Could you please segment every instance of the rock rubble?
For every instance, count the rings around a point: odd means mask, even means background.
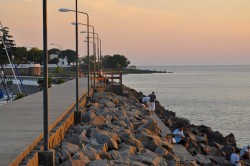
[[[71,126],[61,143],[55,148],[56,152],[56,164],[64,166],[73,165],[122,165],[136,165],[140,166],[147,165],[166,165],[176,157],[171,152],[172,144],[161,138],[160,129],[154,121],[150,117],[147,111],[140,106],[142,105],[134,99],[116,95],[113,93],[106,92],[104,93],[95,93],[92,99],[92,103],[85,108],[82,114],[82,124],[73,126]]]
[[[138,100],[142,93],[126,87],[122,87],[128,97],[120,96],[110,92],[99,93],[95,93],[91,102],[87,104],[82,113],[82,124],[71,126],[61,143],[55,147],[56,155],[56,164],[61,166],[78,165],[96,166],[131,165],[137,166],[150,165],[159,166],[174,165],[193,166],[200,165],[204,166],[221,165],[225,166],[230,165],[230,156],[236,146],[234,135],[230,134],[225,137],[217,131],[215,132],[209,127],[203,125],[199,126],[192,125],[187,119],[176,117],[174,112],[164,109],[157,100],[156,105],[156,113],[169,128],[173,131],[180,124],[185,125],[185,134],[192,139],[187,149],[189,153],[194,156],[195,161],[184,161],[175,155],[172,150],[175,147],[169,141],[168,137],[161,137],[161,130],[158,126],[152,119],[147,111],[141,105]],[[250,161],[245,161],[246,166]]]

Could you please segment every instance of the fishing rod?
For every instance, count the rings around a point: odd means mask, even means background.
[[[159,84],[158,82],[157,89],[156,94],[157,94],[161,83],[162,77],[160,77]]]

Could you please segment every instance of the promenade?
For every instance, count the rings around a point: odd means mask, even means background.
[[[0,106],[0,165],[3,166],[8,165],[14,160],[18,157],[26,150],[31,147],[31,145],[35,140],[36,142],[38,138],[43,132],[43,93],[42,91],[7,104]],[[75,80],[71,80],[63,84],[55,86],[49,89],[49,125],[50,127],[54,126],[60,116],[74,103],[75,103]],[[87,93],[87,78],[79,78],[79,97]]]

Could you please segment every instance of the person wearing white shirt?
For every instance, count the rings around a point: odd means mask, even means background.
[[[149,106],[150,101],[150,97],[146,96],[142,98],[142,101],[145,105],[148,110],[149,108],[150,104]]]
[[[190,140],[189,136],[187,139],[185,136],[183,132],[184,128],[185,127],[181,126],[180,127],[175,130],[174,129],[173,136],[174,134],[174,138],[177,144],[181,144],[185,146],[187,149],[188,145],[188,144]]]
[[[235,166],[243,166],[242,163],[242,161],[240,159],[240,150],[238,149],[237,148],[235,152],[231,154],[231,163]]]

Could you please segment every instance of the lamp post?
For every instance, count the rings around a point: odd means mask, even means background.
[[[94,84],[94,90],[96,87],[96,82],[95,84],[96,74],[96,55],[95,57],[96,53],[96,43],[93,41],[94,42],[88,41],[93,44],[93,50],[94,58],[93,62],[94,76],[94,82],[93,80]],[[86,41],[84,40],[84,42],[88,42]],[[90,61],[89,64],[90,66]]]
[[[44,69],[43,90],[43,109],[44,117],[43,115],[44,133],[44,151],[48,151],[49,150],[48,137],[48,100],[48,58],[47,41],[47,0],[43,0],[43,61]]]
[[[61,71],[60,72],[60,77],[62,77],[62,60],[63,62],[62,53],[62,46],[58,44],[51,43],[50,45],[59,46],[60,48],[60,55],[61,59],[60,66]]]
[[[79,89],[78,80],[79,82],[78,78],[78,74],[79,70],[78,65],[78,13],[85,14],[87,17],[87,25],[89,25],[89,16],[88,14],[84,12],[78,11],[77,6],[77,0],[76,1],[76,10],[72,10],[63,8],[59,9],[59,11],[64,12],[75,12],[76,14],[76,23],[75,25],[76,29],[75,27],[76,35],[76,111],[79,111],[79,96],[78,91]],[[89,91],[89,66],[88,69],[88,97],[90,96]],[[88,62],[89,60],[89,41],[88,43]],[[89,26],[87,26],[88,35],[89,37]]]
[[[100,61],[101,57],[100,59],[101,55],[101,39],[100,39],[98,34],[97,33],[93,33],[98,37],[96,38],[93,36],[94,38],[98,40],[100,42],[97,42],[97,46],[98,52],[97,50],[98,54],[98,70],[100,70],[102,68],[100,64]],[[86,33],[88,32],[82,31],[79,33]]]
[[[95,30],[94,26],[87,24],[82,23],[78,23],[80,25],[84,25],[88,27],[92,27],[93,31],[92,32],[94,37],[95,32]],[[94,67],[94,90],[96,88],[95,83],[96,74],[95,69],[95,64]],[[95,47],[94,49],[95,45],[95,44],[93,46],[94,53],[94,57],[96,57],[95,52]],[[90,39],[89,34],[89,29],[88,31],[87,34],[88,32],[87,39],[88,37],[87,41],[89,41],[89,37]],[[73,25],[77,24],[74,22],[71,24]],[[95,41],[93,38],[93,42],[94,44],[95,42]]]

